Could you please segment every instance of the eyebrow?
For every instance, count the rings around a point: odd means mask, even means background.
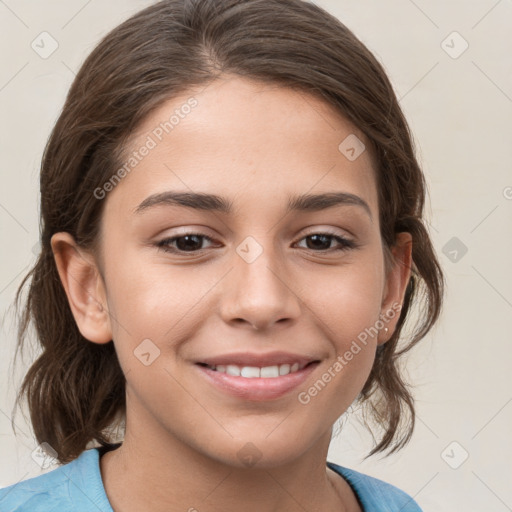
[[[183,192],[167,191],[161,193],[153,194],[142,201],[134,210],[134,214],[140,214],[149,209],[157,206],[168,205],[185,207],[203,211],[212,211],[227,214],[231,214],[233,210],[233,205],[231,201],[224,197],[213,194],[189,192]],[[287,207],[287,213],[294,211],[320,211],[336,206],[345,205],[358,206],[363,208],[373,222],[373,218],[369,205],[360,197],[354,194],[343,192],[332,192],[320,194],[307,194],[290,196]]]

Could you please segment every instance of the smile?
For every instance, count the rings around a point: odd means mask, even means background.
[[[208,384],[217,390],[232,397],[246,401],[268,401],[284,397],[301,386],[318,366],[321,361],[313,361],[301,366],[298,362],[291,365],[287,363],[278,365],[260,367],[231,365],[232,364],[211,366],[197,362],[194,366],[199,370],[199,374],[205,379]]]
[[[227,374],[233,376],[248,378],[274,378],[294,373],[304,368],[308,364],[302,365],[298,363],[293,363],[291,364],[285,364],[261,367],[251,366],[243,366],[231,364],[227,365],[216,365],[208,366],[211,370]]]

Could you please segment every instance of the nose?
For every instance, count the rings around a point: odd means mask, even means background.
[[[233,325],[245,325],[250,328],[258,330],[268,330],[275,324],[295,323],[301,313],[301,301],[297,289],[297,283],[286,269],[285,262],[279,260],[274,250],[262,246],[262,251],[256,259],[250,262],[237,254],[233,257],[233,268],[226,277],[225,284],[222,291],[220,311],[224,321]]]

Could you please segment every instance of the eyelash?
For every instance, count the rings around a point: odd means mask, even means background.
[[[329,237],[341,244],[341,247],[324,250],[320,250],[316,251],[312,249],[305,249],[313,252],[322,253],[345,251],[356,249],[360,246],[355,242],[337,234],[327,231],[325,232],[317,232],[309,234],[300,239],[300,241],[313,236],[317,235]],[[185,233],[174,237],[163,239],[155,244],[159,249],[165,252],[170,253],[186,254],[201,253],[207,249],[203,249],[192,251],[184,251],[169,247],[169,244],[181,238],[184,238],[188,236],[194,236],[202,238],[213,243],[213,239],[206,235],[199,233],[191,232],[189,233]]]

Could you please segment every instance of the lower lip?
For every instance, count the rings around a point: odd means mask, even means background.
[[[304,383],[304,382],[320,363],[314,362],[301,370],[282,376],[270,378],[249,378],[231,375],[213,370],[207,367],[196,364],[195,366],[199,369],[201,374],[212,384],[221,390],[229,394],[244,400],[261,401],[277,399],[285,395]]]

